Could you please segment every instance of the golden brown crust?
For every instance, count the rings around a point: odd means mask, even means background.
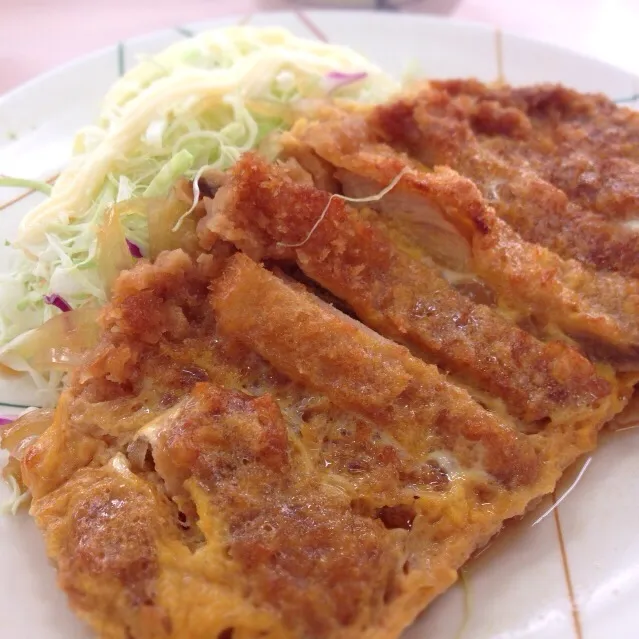
[[[246,580],[249,596],[257,605],[274,608],[296,636],[330,636],[340,628],[356,625],[376,616],[395,581],[400,556],[395,543],[380,521],[354,513],[323,491],[313,475],[298,472],[289,444],[286,425],[277,404],[267,395],[255,398],[221,389],[208,384],[198,384],[182,410],[177,413],[160,433],[153,451],[157,469],[168,485],[188,486],[193,494],[198,490],[186,481],[192,478],[205,490],[227,532],[228,554]]]
[[[556,186],[582,209],[589,209],[612,221],[636,218],[639,202],[639,156],[632,142],[624,142],[630,126],[639,127],[639,119],[633,111],[618,107],[602,96],[585,96],[561,87],[543,86],[520,89],[488,87],[476,81],[435,81],[431,86],[446,93],[464,116],[483,147],[518,168],[532,168],[540,177]],[[604,140],[599,136],[602,131],[607,132]]]
[[[50,465],[28,463],[25,479],[35,494],[33,509],[72,605],[105,638],[151,637],[208,638],[234,628],[248,637],[329,636],[373,636],[387,618],[385,604],[402,596],[403,564],[410,558],[400,541],[407,533],[391,515],[420,495],[426,504],[448,499],[446,472],[438,465],[411,454],[362,417],[340,410],[319,392],[303,390],[238,343],[218,336],[204,283],[216,269],[209,258],[197,264],[180,252],[163,255],[153,267],[143,263],[122,277],[102,318],[107,331],[76,376],[69,393],[70,415],[59,409],[58,420],[25,457],[34,461],[43,449]],[[462,561],[433,548],[434,569],[428,574],[432,596],[451,583],[455,572],[445,566]],[[100,445],[91,459],[80,458],[71,446],[61,450],[48,444],[63,430]],[[39,478],[57,460],[64,473],[53,483],[41,484]],[[226,386],[250,388],[257,398],[200,380],[216,380]],[[394,622],[397,633],[409,620],[403,613]],[[144,333],[146,308],[154,330]],[[474,535],[469,535],[463,556],[472,551]],[[484,523],[492,535],[500,520]],[[518,502],[504,512],[520,512],[523,505]],[[108,461],[118,449],[130,458],[121,457]],[[497,486],[494,481],[483,475],[481,481]],[[151,441],[152,456],[144,455]],[[72,473],[85,462],[89,467]]]
[[[62,487],[34,502],[32,512],[39,526],[44,529],[49,554],[56,561],[60,586],[67,592],[71,605],[105,637],[123,639],[132,636],[151,639],[171,636],[171,620],[156,602],[156,584],[159,567],[157,544],[164,539],[179,539],[179,531],[168,500],[143,481],[129,472],[110,465],[102,468],[88,468],[80,470]]]
[[[512,144],[501,152],[496,143],[484,144],[472,129],[472,123],[498,133],[508,129],[502,113],[487,125],[488,114],[484,108],[476,119],[460,104],[461,98],[453,98],[446,92],[434,89],[422,93],[413,101],[402,101],[380,107],[372,119],[372,125],[384,141],[407,151],[429,166],[449,166],[472,180],[501,217],[511,225],[527,241],[545,246],[566,258],[574,258],[598,269],[616,271],[635,277],[639,276],[639,236],[635,231],[602,216],[589,208],[583,208],[571,202],[563,191],[547,181],[553,174],[552,169],[537,174],[534,170],[540,163],[530,165],[531,151],[519,164]],[[609,205],[618,199],[626,201],[626,207],[632,207],[633,192],[638,188],[632,181],[633,173],[626,171],[630,183],[621,185],[624,195],[602,195],[602,204]],[[536,137],[540,132],[532,125],[531,136]]]
[[[464,381],[504,400],[512,413],[528,421],[546,419],[559,410],[583,407],[609,393],[608,383],[596,374],[593,366],[573,349],[557,342],[545,344],[512,324],[486,306],[474,303],[447,283],[435,268],[398,250],[382,227],[362,217],[338,200],[332,200],[321,222],[301,246],[293,248],[282,246],[307,236],[327,205],[329,196],[305,185],[294,184],[274,168],[248,154],[237,164],[221,198],[223,204],[210,204],[209,228],[222,231],[226,239],[233,238],[238,246],[258,257],[293,258],[306,274],[349,304],[364,321],[391,337],[414,344],[433,361]]]
[[[637,148],[639,141],[639,116],[635,110],[618,105],[602,94],[584,94],[563,86],[549,83],[522,87],[500,86],[488,86],[476,80],[445,80],[431,82],[434,88],[444,91],[454,98],[470,98],[478,103],[480,109],[497,107],[510,115],[508,119],[511,124],[505,130],[501,127],[493,132],[524,139],[526,133],[536,130],[535,140],[530,136],[534,153],[536,149],[535,145],[548,141],[567,152],[573,151],[604,158],[619,157],[634,160],[639,159]],[[486,124],[494,121],[491,115]]]
[[[448,168],[430,172],[422,163],[374,137],[366,117],[331,113],[322,128],[288,140],[286,163],[271,167],[248,154],[228,177],[214,176],[205,219],[200,219],[198,235],[208,253],[196,256],[193,220],[184,239],[189,250],[160,253],[152,265],[143,260],[119,278],[101,318],[102,337],[75,371],[54,415],[21,418],[2,441],[22,458],[22,478],[34,497],[32,509],[71,606],[105,639],[393,639],[426,605],[455,581],[458,569],[510,519],[553,490],[562,471],[596,443],[598,429],[626,404],[632,379],[588,360],[564,342],[544,341],[551,325],[576,338],[587,351],[636,369],[638,298],[631,279],[595,271],[521,238],[486,202],[474,184]],[[581,100],[555,91],[505,94],[498,108],[486,108],[481,87],[449,85],[449,99],[474,99],[486,136],[525,136],[529,120],[552,137],[567,124],[618,115],[601,101]],[[389,198],[373,203],[382,213],[349,207],[316,188],[365,190],[387,185],[402,170],[402,180]],[[462,274],[435,265],[441,259],[470,273],[466,290],[448,281]],[[338,300],[357,321],[321,300]],[[445,145],[454,151],[459,141],[453,136]],[[253,261],[268,257],[268,268]]]
[[[410,213],[400,218],[400,223],[421,240],[423,236],[422,221],[438,218],[452,224],[472,248],[473,270],[523,314],[532,313],[535,321],[543,326],[554,324],[579,343],[587,353],[622,370],[636,370],[639,365],[639,285],[636,280],[617,273],[597,272],[574,260],[567,260],[542,246],[524,240],[501,220],[473,183],[449,168],[426,171],[414,169],[404,154],[377,142],[374,135],[360,118],[306,129],[300,135],[321,155],[352,174],[371,180],[375,191],[392,180],[404,169],[409,169],[395,189],[396,197],[391,206],[386,205],[385,199],[370,204],[392,218],[402,207]],[[419,129],[403,124],[400,116],[390,121],[403,132],[410,131],[420,136]],[[406,106],[406,117],[413,118],[410,107]],[[391,108],[403,109],[402,102]],[[411,198],[408,204],[398,197]],[[451,135],[447,143],[455,144]]]
[[[89,464],[92,460],[104,447],[103,443],[80,432],[69,425],[69,407],[71,400],[70,393],[64,393],[60,399],[50,426],[25,449],[21,464],[22,481],[28,485],[34,499],[47,494],[65,482],[79,469]]]
[[[120,279],[102,319],[105,329],[101,341],[75,375],[67,396],[68,408],[32,449],[39,451],[62,431],[97,444],[90,458],[79,459],[73,449],[45,448],[50,460],[61,459],[64,472],[53,484],[40,483],[47,465],[24,476],[36,495],[32,508],[73,608],[107,639],[207,639],[234,632],[247,638],[384,639],[397,636],[426,604],[453,582],[458,568],[498,531],[504,519],[522,514],[530,501],[551,490],[564,467],[594,444],[597,429],[622,401],[608,396],[577,426],[552,427],[528,436],[488,412],[430,366],[356,322],[335,312],[296,285],[289,285],[243,255],[191,258],[179,252],[161,255],[155,265],[141,263]],[[151,329],[145,333],[144,308],[148,309]],[[69,467],[65,454],[86,468]]]
[[[508,484],[530,483],[537,475],[537,461],[534,451],[521,436],[483,410],[465,393],[447,382],[434,366],[429,366],[410,356],[407,350],[366,331],[355,322],[349,323],[327,306],[322,306],[309,295],[293,290],[240,254],[232,259],[224,276],[217,285],[214,303],[220,330],[245,343],[293,379],[325,393],[337,404],[387,426],[391,434],[403,445],[411,449],[442,446],[450,449],[465,466],[481,463],[480,459],[465,457],[478,451],[469,450],[468,443],[482,440],[483,463],[487,471]]]

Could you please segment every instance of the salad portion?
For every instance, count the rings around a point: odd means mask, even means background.
[[[54,402],[62,376],[72,363],[74,350],[86,342],[96,315],[94,311],[106,302],[112,281],[122,269],[130,267],[137,258],[151,256],[162,242],[170,245],[170,235],[191,208],[187,201],[167,197],[179,177],[195,178],[207,169],[225,170],[246,150],[259,149],[268,156],[274,134],[288,129],[305,108],[326,101],[382,102],[398,89],[397,83],[359,54],[344,47],[299,38],[280,28],[256,28],[245,26],[207,32],[174,45],[154,57],[143,60],[117,82],[105,96],[97,122],[81,130],[75,138],[72,161],[56,181],[47,199],[25,216],[11,244],[16,251],[13,271],[0,280],[0,365],[13,371],[27,371],[42,392],[42,402]],[[48,322],[64,312],[65,322]],[[15,178],[4,178],[5,185],[16,185]]]

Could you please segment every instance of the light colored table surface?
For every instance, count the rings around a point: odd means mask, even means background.
[[[198,20],[209,20],[226,15],[271,10],[291,10],[322,7],[375,6],[375,0],[327,0],[323,2],[280,0],[136,0],[110,0],[106,2],[87,0],[0,0],[0,94],[37,75],[75,57],[125,38],[162,28]],[[457,19],[485,22],[516,33],[559,44],[639,73],[639,0],[386,0],[387,4],[403,5],[402,11],[429,12]]]

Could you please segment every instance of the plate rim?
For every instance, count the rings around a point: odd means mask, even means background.
[[[0,94],[0,108],[18,98],[20,94],[36,85],[57,75],[98,58],[116,49],[122,44],[140,39],[146,39],[167,31],[177,31],[183,27],[201,27],[214,30],[216,22],[237,19],[237,25],[245,24],[251,27],[251,19],[256,16],[267,16],[276,19],[280,16],[296,16],[305,26],[304,16],[311,18],[316,15],[335,19],[344,18],[348,19],[372,17],[390,19],[397,21],[405,19],[416,20],[434,25],[443,23],[463,28],[490,31],[525,42],[529,44],[551,50],[558,54],[575,56],[587,63],[601,65],[613,71],[624,73],[639,83],[639,73],[608,62],[594,55],[586,54],[566,46],[534,37],[519,34],[501,27],[478,21],[466,20],[418,12],[386,12],[378,10],[365,9],[357,10],[314,9],[310,10],[272,11],[260,11],[243,14],[235,13],[218,16],[209,20],[202,20],[179,23],[130,36],[74,57],[69,60],[37,74],[5,92]]]

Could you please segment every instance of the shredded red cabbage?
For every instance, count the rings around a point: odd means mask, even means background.
[[[142,258],[143,256],[140,247],[128,239],[126,239],[126,242],[130,252],[133,257],[138,258]]]
[[[0,416],[0,426],[4,426],[5,425],[13,422],[15,418],[5,417]]]
[[[364,79],[368,76],[368,72],[358,72],[346,73],[338,71],[333,71],[326,74],[325,78],[330,82],[331,86],[329,93],[330,93],[342,87]]]
[[[67,312],[72,310],[72,308],[68,302],[58,294],[53,293],[44,296],[44,302],[48,304],[56,306],[59,310],[63,312]]]

